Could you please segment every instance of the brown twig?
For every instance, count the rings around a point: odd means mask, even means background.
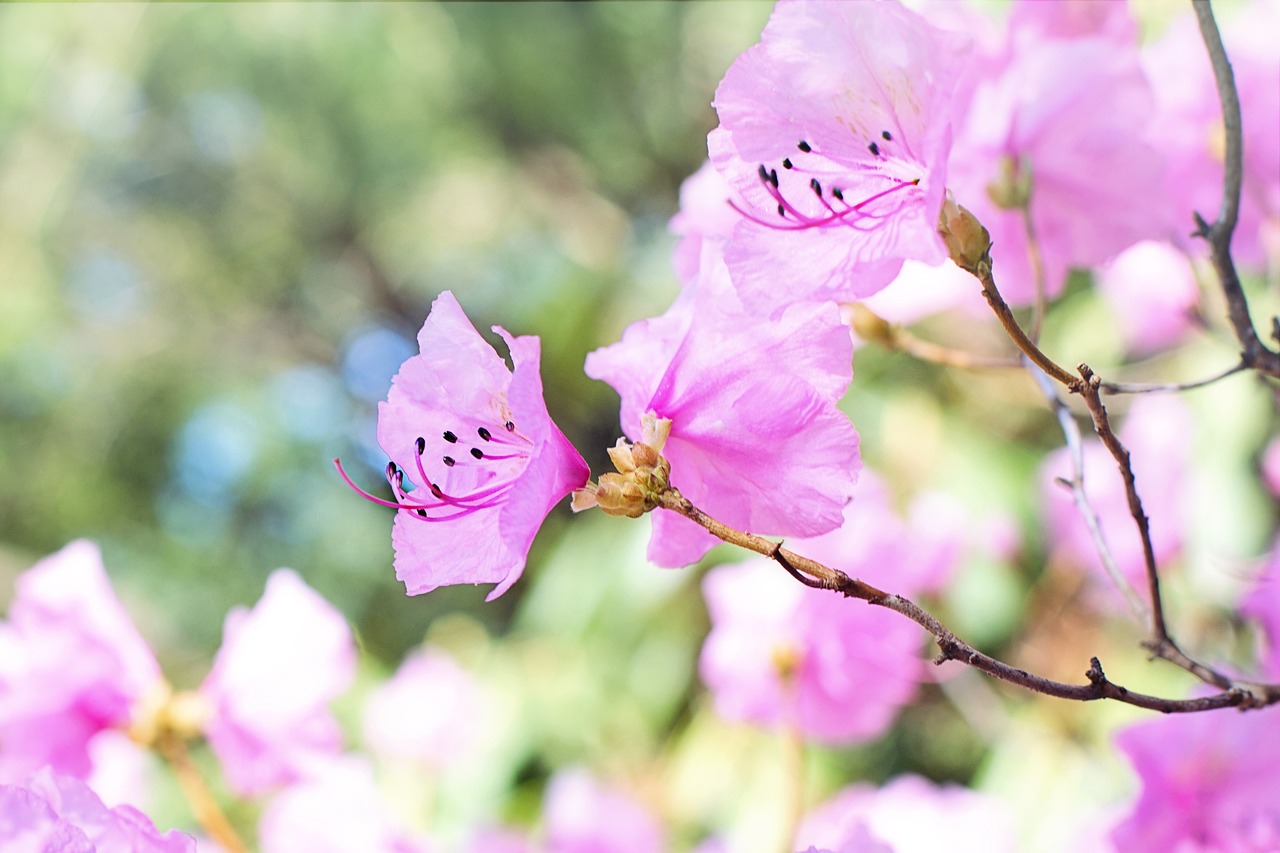
[[[1240,362],[1208,377],[1197,380],[1179,383],[1134,383],[1112,382],[1102,381],[1099,387],[1101,391],[1110,394],[1176,393],[1196,389],[1210,385],[1230,376],[1248,369],[1246,364]]]
[[[1241,348],[1241,360],[1248,367],[1280,379],[1280,354],[1266,347],[1254,328],[1246,296],[1240,282],[1231,253],[1231,240],[1237,223],[1243,174],[1243,143],[1241,109],[1232,69],[1224,48],[1209,0],[1191,0],[1209,57],[1222,109],[1225,142],[1223,194],[1217,219],[1210,225],[1197,211],[1194,215],[1197,226],[1195,235],[1205,238],[1210,247],[1211,259],[1227,304],[1228,317]]]
[[[1008,335],[1021,352],[1033,363],[1053,379],[1066,387],[1073,392],[1078,392],[1080,380],[1047,356],[1023,330],[996,286],[992,272],[992,267],[988,256],[973,272],[982,285],[984,296]]]
[[[1059,423],[1072,464],[1072,478],[1060,480],[1071,492],[1078,511],[1089,532],[1105,571],[1112,582],[1124,597],[1136,619],[1144,626],[1151,621],[1151,611],[1129,581],[1120,570],[1112,552],[1102,532],[1100,518],[1085,493],[1084,484],[1083,443],[1079,427],[1065,403],[1057,392],[1057,387],[1041,371],[1029,368],[1040,389],[1052,408]]]
[[[230,853],[247,853],[248,848],[222,811],[199,771],[191,760],[184,739],[173,733],[165,733],[156,740],[154,749],[172,768],[182,791],[200,825],[213,841]]]
[[[1026,237],[1028,261],[1031,269],[1034,289],[1034,298],[1030,328],[1028,335],[1032,341],[1039,342],[1046,312],[1047,296],[1047,285],[1044,264],[1030,210],[1030,197],[1025,203],[1021,207],[1021,217]]]
[[[941,345],[918,337],[902,326],[885,320],[862,303],[852,303],[852,326],[859,338],[880,345],[886,349],[904,352],[922,361],[964,370],[1009,369],[1021,368],[1021,362],[1015,359],[975,354]]]
[[[1005,681],[1038,693],[1075,701],[1113,700],[1164,713],[1196,712],[1228,707],[1255,708],[1280,702],[1280,684],[1259,684],[1230,682],[1217,694],[1189,699],[1171,699],[1134,692],[1109,680],[1105,675],[1097,658],[1091,658],[1086,684],[1069,684],[1052,680],[1009,665],[977,650],[959,638],[933,616],[910,600],[878,589],[838,570],[797,554],[766,538],[736,530],[706,515],[674,489],[661,494],[659,506],[690,519],[720,539],[777,561],[792,574],[801,573],[808,576],[807,585],[828,590],[900,613],[925,628],[934,638],[941,650],[934,663],[954,660]]]

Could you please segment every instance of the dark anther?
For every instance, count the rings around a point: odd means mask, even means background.
[[[886,141],[891,141],[892,139],[890,132],[884,129],[881,134],[882,138]]]
[[[809,153],[813,150],[810,145],[805,141],[801,140],[798,144],[798,148],[803,152]]]
[[[480,449],[476,448],[472,448],[469,453],[476,459],[482,459],[484,454]]]
[[[785,217],[785,208],[780,202],[777,207],[777,212],[779,216]]]
[[[489,430],[485,427],[481,427],[477,430],[479,437],[486,441],[491,441],[491,434]]]
[[[390,480],[394,478],[397,474],[397,468],[395,462],[389,462],[387,465],[385,470],[387,479]]]
[[[810,180],[810,186],[811,188],[820,198],[822,194],[822,189],[820,184],[818,180],[815,178]]]
[[[775,189],[777,189],[779,185],[776,169],[770,170],[769,180]]]
[[[436,483],[431,483],[429,489],[434,496],[438,498],[443,499],[443,493],[440,487]]]
[[[510,421],[506,421],[504,425],[506,429],[510,432],[514,431],[515,427],[514,423]]]
[[[789,170],[793,168],[793,165],[789,158],[784,158],[782,162],[783,169]]]
[[[421,517],[426,518],[427,516],[426,510],[420,508],[415,510],[416,514]]]
[[[426,445],[425,439],[422,437],[418,437],[416,440],[416,451],[418,455],[422,455],[425,451]]]
[[[446,467],[452,467],[457,463],[452,457],[446,456],[442,460]]]
[[[879,156],[880,152],[877,143],[873,141],[869,144],[868,148],[874,156]]]
[[[838,200],[843,201],[843,194],[841,188],[833,188],[831,191],[832,196]]]
[[[763,183],[772,184],[775,189],[778,187],[778,180],[776,170],[768,170],[764,164],[760,164],[758,171],[758,175]]]
[[[921,179],[917,178],[918,179],[914,179],[911,183],[913,185],[919,185]]]
[[[451,431],[444,431],[443,436],[444,440],[450,443],[456,443],[458,439],[457,438],[456,434]]]

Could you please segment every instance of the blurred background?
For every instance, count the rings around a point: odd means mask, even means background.
[[[711,818],[775,794],[778,757],[767,732],[714,725],[696,682],[696,656],[707,627],[697,570],[663,571],[644,564],[648,524],[555,510],[538,539],[525,578],[496,603],[482,603],[488,588],[456,587],[409,599],[391,569],[390,512],[361,500],[339,481],[330,460],[340,455],[358,482],[375,487],[386,461],[374,439],[376,409],[437,293],[451,288],[477,325],[542,336],[548,408],[598,473],[618,432],[616,394],[581,373],[585,353],[616,340],[627,323],[662,312],[676,292],[668,227],[681,181],[704,161],[714,88],[735,55],[758,39],[769,3],[0,6],[0,605],[9,599],[15,574],[78,536],[98,540],[118,592],[179,688],[203,678],[230,607],[255,602],[271,569],[289,565],[348,617],[366,654],[366,679],[380,678],[425,637],[448,649],[502,694],[522,725],[505,763],[452,795],[464,812],[478,789],[514,793],[504,807],[514,820],[535,812],[538,784],[552,768],[577,761],[684,792],[683,831],[695,839]],[[863,453],[901,500],[931,488],[1014,524],[1012,558],[970,561],[940,607],[961,631],[995,653],[1039,650],[1041,668],[1071,679],[1087,655],[1121,648],[1114,676],[1140,688],[1178,690],[1179,676],[1145,667],[1131,631],[1112,637],[1063,605],[1079,591],[1045,570],[1036,495],[1039,460],[1063,440],[1030,383],[936,368],[867,347],[855,357],[855,388],[846,405],[863,435]],[[1234,596],[1270,532],[1274,510],[1255,480],[1257,452],[1274,424],[1265,390],[1246,380],[1221,384],[1188,401],[1196,412],[1237,412],[1231,428],[1209,421],[1214,447],[1204,458],[1205,549],[1230,542],[1208,615],[1186,631],[1227,655],[1248,643],[1214,607]],[[982,681],[955,692],[929,687],[886,738],[814,759],[814,790],[911,771],[968,783],[997,764],[990,729],[972,721],[1010,713]],[[1120,340],[1086,284],[1077,282],[1050,318],[1048,341],[1073,358],[1115,364]],[[1021,705],[1057,766],[1131,709],[1080,710],[1026,699]],[[1125,378],[1174,378],[1229,359],[1218,340],[1171,360],[1146,362]],[[934,336],[998,351],[995,333],[937,326]],[[1010,734],[1008,761],[1041,759]],[[1113,765],[1098,797],[1130,785]]]

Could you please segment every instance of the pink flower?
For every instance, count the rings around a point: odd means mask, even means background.
[[[794,727],[812,738],[830,742],[865,740],[882,734],[914,695],[923,673],[921,629],[898,614],[798,584],[773,561],[753,560],[746,563],[717,567],[707,574],[703,586],[712,625],[701,654],[699,672],[713,695],[717,712],[727,719]],[[879,484],[865,472],[839,530],[809,540],[791,539],[787,547],[867,581],[906,595],[938,587],[958,557],[959,543],[938,541],[927,524],[911,530],[890,508]]]
[[[263,596],[253,610],[235,609],[227,615],[223,644],[200,691],[211,707],[205,729],[211,748],[218,757],[230,787],[246,796],[305,777],[313,767],[341,751],[341,732],[327,705],[347,689],[355,672],[355,649],[349,627],[342,615],[289,570],[283,568],[270,575]]]
[[[1136,400],[1120,427],[1117,435],[1130,451],[1136,486],[1148,517],[1154,553],[1161,568],[1181,551],[1186,523],[1186,470],[1190,456],[1191,436],[1190,412],[1177,397],[1148,395]],[[1141,541],[1129,510],[1124,485],[1115,461],[1097,439],[1087,439],[1084,444],[1085,492],[1100,518],[1102,531],[1122,573],[1145,599],[1147,586]],[[1054,481],[1056,477],[1071,477],[1071,462],[1066,448],[1051,452],[1040,469],[1046,526],[1054,558],[1069,560],[1073,565],[1095,567],[1096,576],[1107,584],[1094,542],[1068,490]],[[1119,419],[1112,411],[1113,426]]]
[[[557,772],[548,785],[544,800],[543,815],[547,853],[657,853],[665,848],[661,826],[647,810],[622,791],[602,785],[583,769],[570,769]]]
[[[429,853],[437,848],[426,839],[406,830],[388,808],[376,784],[371,768],[359,759],[348,757],[328,763],[310,779],[286,789],[274,798],[264,811],[259,824],[259,836],[262,853]]]
[[[393,531],[396,573],[411,596],[454,583],[497,583],[486,599],[499,597],[521,576],[533,538],[550,509],[570,492],[586,483],[589,473],[585,462],[547,415],[539,372],[540,346],[536,336],[513,337],[499,326],[493,329],[507,342],[514,365],[514,373],[474,328],[448,290],[438,297],[418,337],[421,352],[404,363],[393,381],[388,400],[379,406],[378,441],[392,460],[387,473],[396,501],[387,501],[362,492],[370,500],[399,509]],[[419,486],[411,492],[405,488],[406,478]]]
[[[196,846],[192,838],[175,830],[160,834],[147,817],[132,807],[124,805],[109,809],[90,788],[77,778],[56,774],[46,767],[19,785],[0,784],[0,839],[8,853],[125,853],[194,853]]]
[[[1130,814],[1111,832],[1116,849],[1132,853],[1164,853],[1168,851],[1214,851],[1218,853],[1237,853],[1280,849],[1280,740],[1275,737],[1279,711],[1271,708],[1251,712],[1183,714],[1165,716],[1120,731],[1115,742],[1128,757],[1143,786]]]
[[[1111,306],[1129,351],[1149,353],[1175,344],[1193,330],[1199,295],[1194,271],[1187,256],[1167,243],[1143,241],[1125,250],[1099,271],[1096,283]]]
[[[947,181],[958,202],[973,212],[991,234],[995,277],[1010,304],[1031,303],[1035,290],[1021,205],[1027,204],[1042,259],[1048,296],[1060,293],[1070,268],[1096,266],[1140,240],[1167,236],[1161,159],[1144,137],[1155,112],[1152,90],[1139,64],[1136,44],[1117,39],[1115,15],[1128,16],[1122,4],[1095,4],[1113,7],[1103,22],[1105,35],[1069,37],[1081,29],[1048,22],[1034,10],[1048,4],[1030,2],[1010,21],[1009,41],[1002,52],[980,59],[965,87],[969,93],[964,122],[955,137]]]
[[[1264,451],[1261,462],[1261,472],[1263,482],[1273,496],[1280,497],[1280,436],[1270,441]]]
[[[921,777],[908,775],[895,778],[878,790],[866,784],[847,787],[810,815],[802,824],[797,836],[800,844],[811,844],[838,851],[853,838],[868,836],[889,845],[898,853],[931,853],[944,849],[952,853],[1000,853],[1017,849],[1012,817],[1001,803],[972,790],[954,785],[936,785]]]
[[[365,707],[363,724],[366,742],[377,752],[390,757],[408,758],[438,767],[458,762],[470,752],[483,725],[484,701],[474,678],[441,649],[427,648],[410,653],[394,676],[371,695]]]
[[[786,535],[815,535],[837,527],[860,467],[857,432],[836,405],[851,381],[851,339],[833,304],[793,305],[771,321],[737,311],[725,268],[711,248],[705,250],[698,285],[684,292],[663,316],[631,325],[620,343],[592,352],[586,359],[586,374],[609,383],[620,393],[622,430],[633,440],[641,439],[641,417],[649,412],[672,423],[663,453],[671,465],[671,481],[691,502],[727,524],[756,532]],[[696,561],[717,541],[691,521],[666,511],[655,514],[648,558],[661,566],[682,566]]]
[[[802,299],[853,299],[875,293],[892,279],[905,258],[937,264],[947,256],[935,229],[943,197],[950,137],[951,94],[970,46],[967,37],[940,30],[895,2],[797,2],[778,2],[758,44],[737,57],[717,90],[714,102],[721,123],[707,138],[711,162],[747,203],[724,256],[747,306],[772,306]]]
[[[127,727],[138,700],[163,683],[153,655],[113,593],[96,544],[80,539],[36,564],[19,578],[8,621],[0,626],[0,780],[17,780],[47,764],[56,771],[85,778],[91,769],[87,745],[95,735],[107,729]]]
[[[1253,588],[1240,604],[1241,615],[1259,624],[1261,631],[1261,670],[1267,679],[1280,679],[1280,540],[1277,540],[1254,584]]]
[[[1193,211],[1212,221],[1217,217],[1222,195],[1224,140],[1221,108],[1205,46],[1189,10],[1156,42],[1143,50],[1143,63],[1155,91],[1158,114],[1150,124],[1150,142],[1169,162],[1166,179],[1170,236],[1182,246],[1201,253],[1204,243],[1188,236],[1194,226]],[[1256,2],[1246,5],[1235,18],[1222,25],[1223,41],[1230,59],[1242,109],[1244,174],[1239,218],[1232,245],[1235,262],[1257,269],[1280,255],[1280,136],[1275,129],[1280,123],[1280,44],[1273,35],[1280,27],[1280,12],[1274,3]]]
[[[683,285],[696,281],[700,268],[703,241],[710,240],[724,243],[742,218],[736,207],[741,209],[745,204],[708,160],[682,183],[679,192],[680,208],[669,224],[670,231],[680,237],[674,252],[673,262],[679,280]]]

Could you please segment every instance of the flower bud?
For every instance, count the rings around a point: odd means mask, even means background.
[[[962,270],[978,275],[981,267],[990,265],[989,251],[991,247],[990,234],[971,212],[956,202],[949,192],[940,211],[938,231],[948,249],[951,258]]]

